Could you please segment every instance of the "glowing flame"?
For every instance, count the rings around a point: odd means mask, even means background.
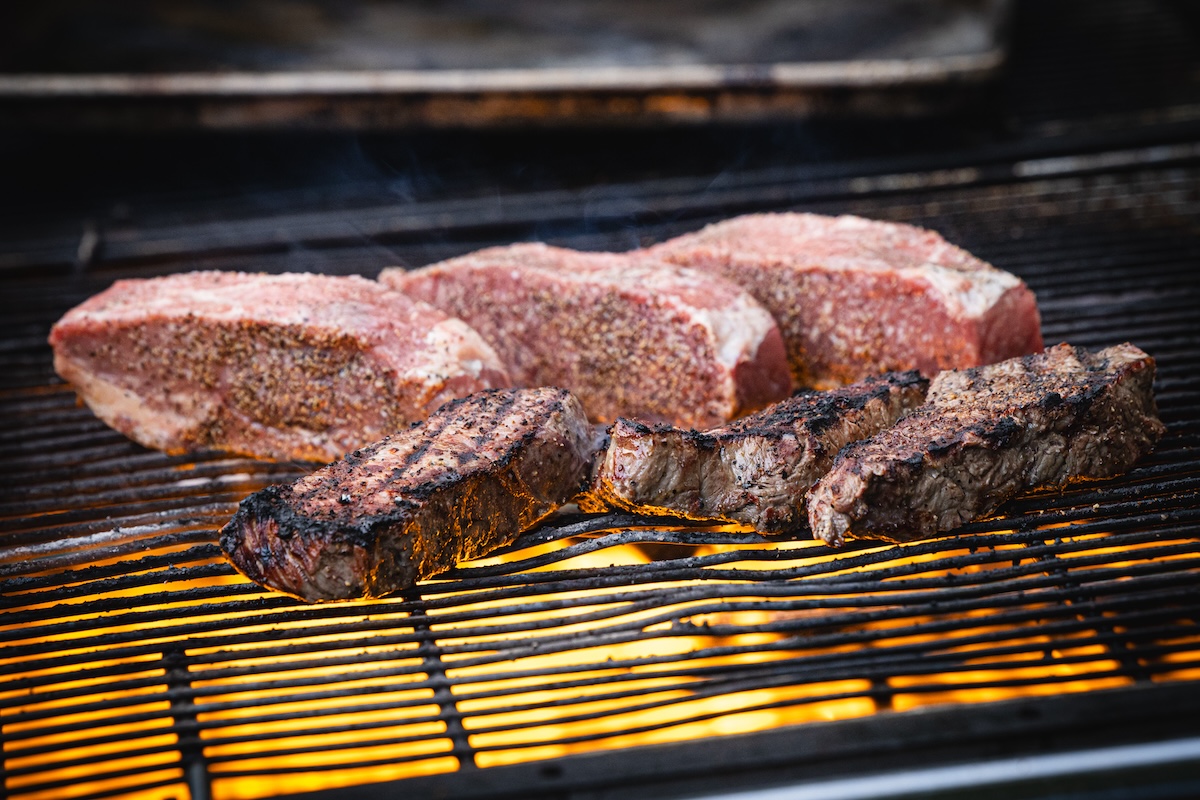
[[[109,793],[138,798],[188,796],[180,750],[201,752],[216,800],[238,800],[454,771],[465,758],[484,768],[603,750],[743,733],[947,703],[963,704],[1127,685],[1132,680],[1088,625],[1051,638],[1034,622],[995,624],[988,610],[955,611],[958,627],[934,631],[939,615],[914,618],[893,597],[911,590],[902,578],[918,573],[927,583],[1035,562],[1022,545],[998,542],[987,559],[971,559],[972,551],[879,552],[892,572],[876,579],[870,557],[852,562],[810,541],[693,547],[690,556],[740,555],[719,561],[721,570],[772,570],[782,563],[822,568],[822,577],[874,582],[872,614],[860,614],[831,588],[803,594],[813,607],[777,610],[747,582],[746,595],[726,591],[718,604],[687,592],[708,582],[689,580],[543,592],[515,606],[507,596],[431,583],[428,594],[439,599],[417,623],[401,600],[302,608],[279,603],[269,592],[247,593],[242,578],[224,576],[111,591],[52,607],[31,591],[26,609],[54,616],[56,633],[42,636],[36,626],[0,625],[15,645],[47,646],[86,665],[36,668],[32,655],[0,657],[16,688],[0,688],[8,795],[33,800]],[[792,660],[860,654],[884,641],[890,653],[933,643],[951,670],[917,662],[878,679],[823,677],[759,682],[752,679]],[[620,544],[529,570],[588,570],[649,562],[645,549]],[[1079,537],[1082,547],[1056,554],[1059,563],[1105,554],[1114,573],[1144,558],[1138,547],[1115,548]],[[1165,655],[1156,679],[1200,680],[1199,636],[1176,642],[1190,653]],[[820,623],[829,606],[846,616],[843,639],[811,640],[788,633]],[[563,546],[557,542],[473,563],[476,567],[537,557]],[[658,589],[671,589],[667,607],[633,604],[627,598]],[[136,641],[138,652],[109,659],[96,641]],[[178,637],[172,612],[186,613],[188,625],[214,636]],[[185,603],[172,602],[172,589],[209,589]],[[157,613],[157,622],[128,622],[131,609]],[[529,638],[514,649],[512,630]]]

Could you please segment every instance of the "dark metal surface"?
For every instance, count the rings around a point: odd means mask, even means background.
[[[1004,60],[1003,32],[1009,0],[795,0],[785,3],[759,0],[731,5],[707,2],[641,3],[618,0],[554,3],[516,2],[493,6],[453,0],[415,4],[260,0],[229,6],[193,1],[102,6],[57,0],[11,11],[14,18],[0,28],[0,121],[16,126],[142,129],[382,128],[696,122],[800,117],[825,114],[880,115],[919,114],[961,105],[997,74]]]
[[[1200,783],[1200,744],[1186,720],[1196,709],[1196,692],[1182,686],[1149,686],[1138,689],[1032,698],[975,706],[968,715],[955,708],[931,708],[913,715],[879,715],[837,722],[819,722],[767,732],[581,756],[550,764],[537,763],[409,780],[402,788],[413,796],[577,798],[720,798],[730,800],[862,800],[870,798],[962,798],[1016,800],[1090,797],[1193,798]],[[323,792],[296,800],[394,796],[399,786],[389,784]]]

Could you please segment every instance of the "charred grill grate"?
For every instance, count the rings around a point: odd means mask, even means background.
[[[251,797],[499,767],[585,753],[938,707],[970,709],[988,701],[1077,693],[1098,698],[1159,684],[1200,687],[1200,460],[1200,382],[1196,216],[1200,141],[1071,160],[1020,159],[976,167],[833,179],[820,190],[787,173],[737,174],[689,204],[687,220],[633,214],[637,237],[658,238],[749,206],[844,211],[929,224],[1025,278],[1040,296],[1047,339],[1096,347],[1130,339],[1159,359],[1157,397],[1169,432],[1155,453],[1122,479],[1022,497],[952,537],[902,546],[857,543],[838,552],[810,541],[774,541],[730,528],[667,524],[637,517],[562,515],[502,552],[386,602],[307,606],[247,584],[222,560],[213,538],[243,495],[303,473],[302,465],[270,465],[219,455],[170,457],[142,450],[96,421],[53,376],[44,334],[61,311],[118,276],[208,265],[251,269],[264,257],[251,225],[247,248],[211,247],[195,228],[144,240],[176,243],[151,261],[115,248],[89,272],[6,279],[0,399],[0,712],[7,793],[19,798],[136,796]],[[441,228],[465,233],[446,249],[466,250],[488,242],[467,235],[490,201],[482,199],[437,216]],[[626,227],[590,222],[588,230],[563,230],[559,241],[583,247],[628,244]],[[633,206],[672,205],[661,184],[627,187]],[[417,262],[430,251],[399,239],[386,247],[387,256]],[[530,216],[561,207],[557,195],[510,204]],[[519,238],[523,218],[484,229],[490,239]],[[354,249],[368,265],[385,249],[371,242]]]

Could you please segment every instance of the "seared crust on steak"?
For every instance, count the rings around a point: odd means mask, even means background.
[[[841,451],[832,468],[808,494],[808,515],[814,535],[835,546],[847,537],[905,541],[936,535],[994,511],[1003,502],[1023,490],[1121,474],[1152,449],[1165,430],[1158,417],[1152,391],[1155,361],[1130,343],[1110,347],[1095,353],[1063,344],[1037,354],[981,368],[942,372],[932,381],[926,404],[891,428]]]
[[[746,215],[723,221],[652,247],[645,252],[668,261],[722,276],[742,286],[773,314],[783,334],[796,384],[824,389],[888,370],[919,369],[929,377],[942,369],[971,367],[1042,350],[1040,319],[1034,295],[1022,281],[947,242],[937,233],[907,225],[846,216],[787,213]]]
[[[843,445],[871,435],[889,425],[923,401],[928,382],[915,371],[875,377],[828,392],[805,391],[726,426],[707,431],[683,430],[665,425],[649,426],[623,418],[612,427],[610,442],[599,463],[592,487],[596,497],[605,503],[638,512],[671,514],[696,519],[720,519],[749,525],[770,534],[804,526],[803,498],[815,479],[825,472]]]
[[[299,274],[278,275],[199,272],[145,280],[121,281],[67,313],[51,332],[56,369],[103,421],[143,445],[172,453],[212,448],[264,458],[328,461],[423,418],[447,400],[484,388],[509,384],[495,352],[463,322],[363,278]]]
[[[710,427],[783,398],[791,392],[791,378],[780,331],[769,313],[743,289],[721,278],[681,268],[644,255],[581,252],[534,243],[490,248],[417,270],[389,269],[380,274],[380,281],[468,322],[497,350],[516,386],[562,385],[577,395],[593,420],[608,423],[623,415],[696,427]]]
[[[593,432],[578,401],[565,390],[548,388],[528,390],[488,390],[446,404],[423,423],[355,452],[289,486],[273,486],[248,497],[221,533],[220,544],[235,567],[253,581],[306,600],[330,600],[389,595],[508,543],[579,492],[587,479],[594,451]]]

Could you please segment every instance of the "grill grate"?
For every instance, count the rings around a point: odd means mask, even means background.
[[[223,561],[213,540],[241,496],[304,472],[303,464],[266,464],[220,455],[173,457],[144,451],[97,422],[53,376],[44,333],[63,310],[117,277],[197,266],[188,252],[227,268],[247,268],[264,258],[248,225],[250,247],[204,249],[186,234],[146,238],[185,244],[153,261],[115,248],[91,271],[7,279],[0,387],[0,699],[5,783],[10,797],[252,797],[553,760],[570,755],[940,707],[970,709],[988,701],[1077,693],[1101,698],[1144,685],[1200,686],[1200,461],[1200,391],[1196,217],[1200,143],[1185,142],[1170,149],[1122,150],[1090,160],[993,163],[990,167],[839,179],[818,191],[795,174],[735,174],[670,218],[671,197],[657,184],[628,187],[624,226],[582,223],[555,235],[565,245],[600,246],[668,235],[750,207],[846,211],[931,225],[1026,279],[1040,296],[1046,338],[1097,347],[1129,339],[1158,358],[1157,397],[1169,432],[1155,453],[1122,479],[1025,496],[951,537],[899,546],[855,542],[838,552],[811,541],[772,540],[741,530],[620,515],[561,514],[508,549],[385,602],[308,606],[249,585]],[[469,232],[492,201],[480,198],[424,217],[464,235],[444,248],[463,251],[484,243]],[[531,220],[560,207],[560,194],[514,202]],[[517,238],[525,217],[485,229],[490,239]],[[427,251],[400,241],[382,249],[413,264]],[[371,242],[345,251],[371,261],[382,248]]]

